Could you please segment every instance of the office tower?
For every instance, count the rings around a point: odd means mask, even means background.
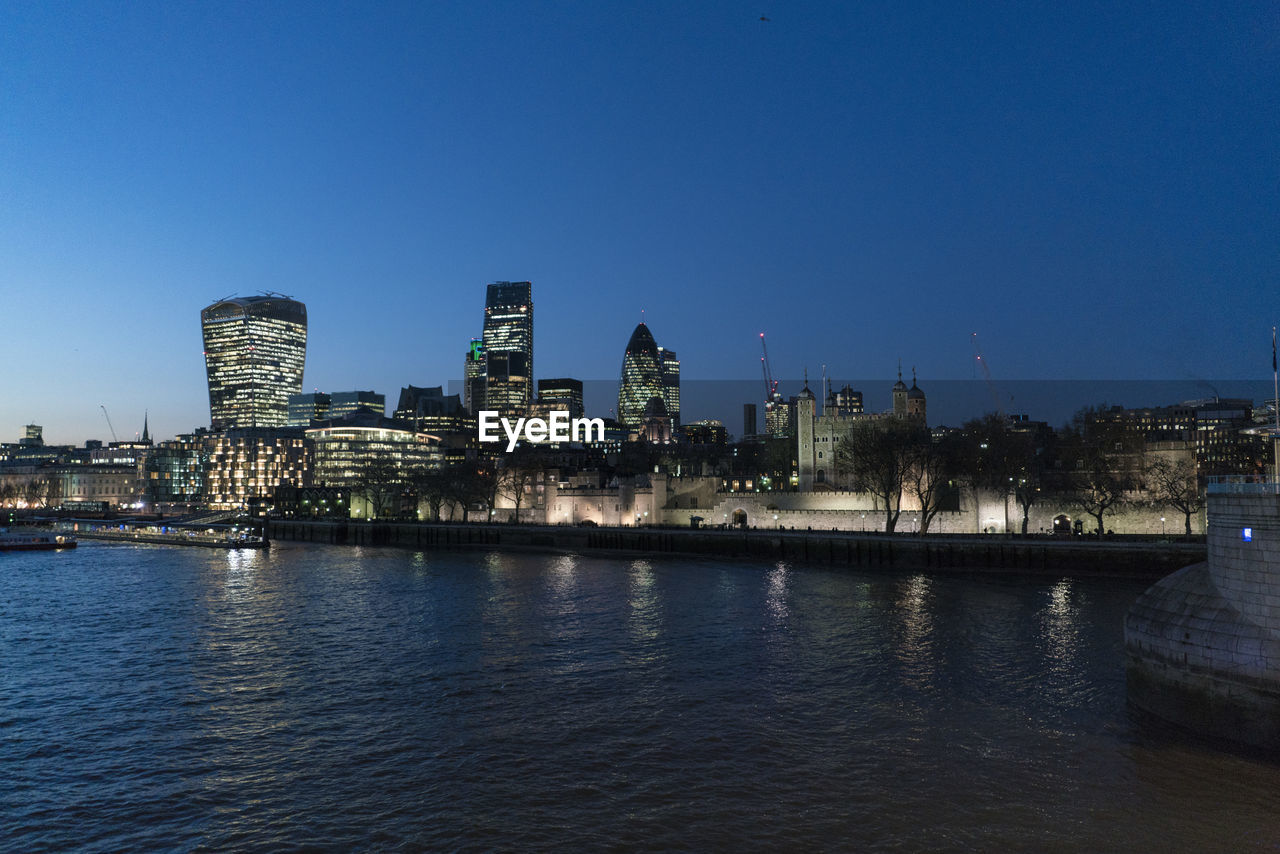
[[[328,419],[340,419],[362,408],[374,410],[379,416],[385,417],[386,413],[385,395],[371,391],[352,391],[348,392],[332,392]]]
[[[663,375],[661,355],[655,340],[647,326],[642,322],[634,330],[628,342],[622,364],[617,413],[619,422],[626,428],[635,429],[641,425],[647,404],[654,397],[663,398]]]
[[[530,282],[498,282],[487,285],[485,316],[482,340],[486,359],[486,375],[484,409],[498,412],[503,416],[522,417],[527,414],[533,401],[533,308]]]
[[[415,430],[435,434],[470,432],[475,433],[473,424],[458,394],[444,395],[442,386],[420,388],[411,385],[401,390],[394,418],[403,425],[410,426]]]
[[[465,357],[464,370],[463,405],[473,415],[479,410],[484,408],[485,399],[486,367],[485,349],[482,340],[472,338]]]
[[[659,352],[662,382],[662,397],[673,427],[677,427],[680,422],[680,364],[674,350],[659,347]]]
[[[287,426],[294,427],[309,427],[312,421],[328,419],[331,405],[331,396],[326,393],[313,392],[309,393],[291,394],[288,399],[288,409]]]
[[[755,403],[746,403],[743,408],[744,420],[743,434],[741,438],[744,439],[755,436],[757,432],[757,408]]]
[[[554,411],[567,411],[570,418],[580,418],[584,415],[583,385],[581,380],[569,378],[538,379],[538,401],[540,412],[547,413]]]
[[[218,431],[235,428],[285,426],[288,416],[288,396],[301,392],[306,349],[307,320],[305,304],[278,294],[221,300],[204,309],[201,314],[212,429]]]

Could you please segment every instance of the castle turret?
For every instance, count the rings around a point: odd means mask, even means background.
[[[913,367],[913,382],[911,388],[906,392],[905,413],[908,418],[917,420],[923,423],[927,423],[926,402],[925,393],[919,388],[916,382],[915,370]]]
[[[908,388],[902,379],[901,364],[899,364],[898,379],[892,389],[893,413],[896,416],[901,418],[907,416],[907,406]]]
[[[807,375],[806,375],[805,386],[796,397],[796,425],[797,447],[798,487],[799,491],[809,491],[813,489],[815,464],[814,435],[814,425],[816,414],[816,398],[807,385]]]

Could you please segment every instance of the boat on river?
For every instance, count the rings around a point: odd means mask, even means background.
[[[64,533],[41,531],[33,531],[13,532],[7,529],[0,529],[0,551],[57,550],[75,548],[77,544],[75,537]]]

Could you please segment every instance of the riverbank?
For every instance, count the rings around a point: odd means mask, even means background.
[[[192,546],[210,548],[233,549],[260,549],[268,547],[268,543],[261,539],[230,539],[226,537],[191,533],[172,533],[168,534],[127,531],[79,531],[74,535],[79,539],[165,545]]]
[[[1014,571],[1058,575],[1100,575],[1155,579],[1207,558],[1204,543],[1110,541],[1079,538],[960,536],[921,537],[908,534],[891,535],[836,532],[635,528],[581,528],[577,527],[438,523],[274,520],[268,523],[268,539],[348,545],[405,547],[419,549],[499,549],[517,551],[547,551],[586,554],[662,554],[797,561],[851,567],[954,572]]]

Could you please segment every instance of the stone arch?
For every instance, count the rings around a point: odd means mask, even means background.
[[[748,523],[748,516],[746,511],[741,508],[737,508],[730,514],[730,522],[733,527],[747,528]]]

